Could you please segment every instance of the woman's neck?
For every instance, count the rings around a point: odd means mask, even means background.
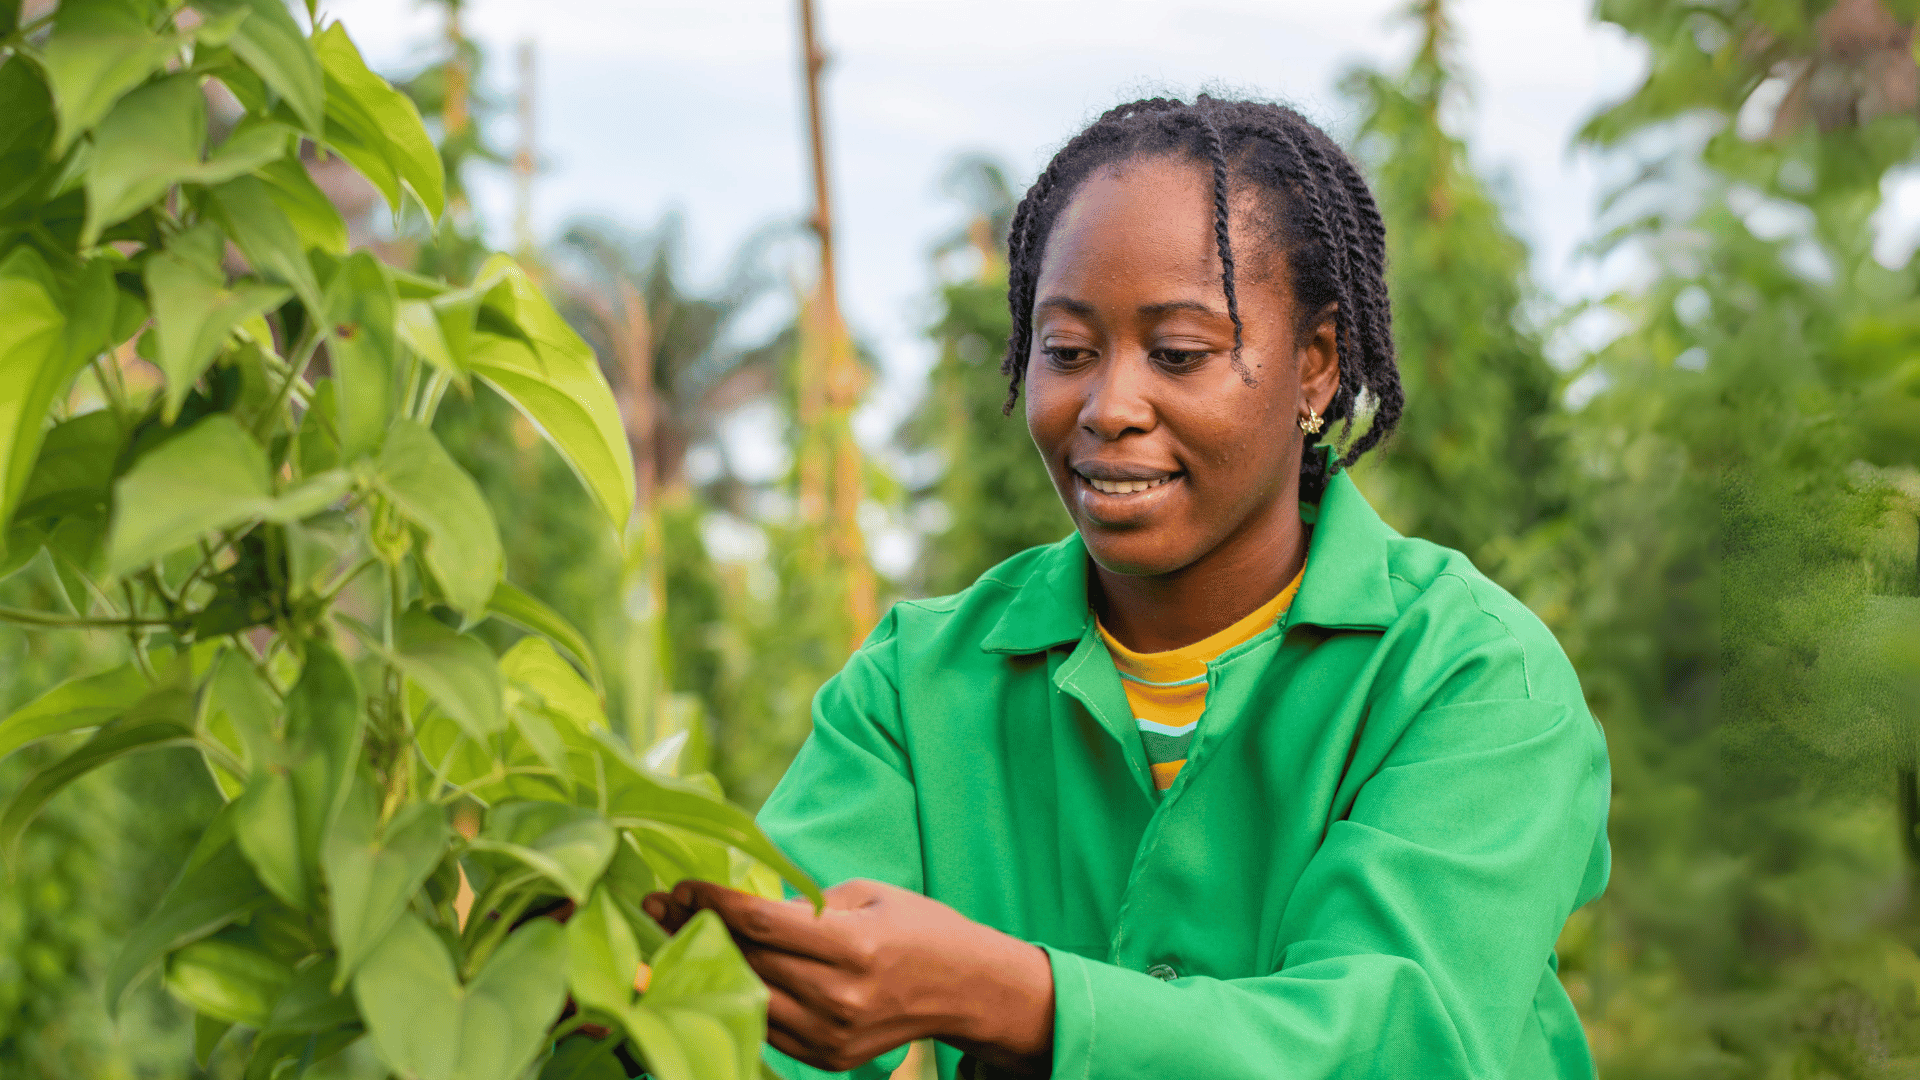
[[[1283,499],[1269,514],[1251,522],[1194,563],[1166,575],[1136,576],[1113,573],[1094,563],[1090,598],[1106,630],[1129,648],[1141,652],[1156,652],[1179,648],[1202,640],[1246,617],[1281,591],[1301,571],[1307,552],[1306,531],[1294,499]]]

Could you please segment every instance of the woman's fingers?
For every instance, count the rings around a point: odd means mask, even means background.
[[[705,881],[687,881],[676,884],[671,898],[685,908],[714,910],[735,934],[759,944],[833,964],[846,962],[854,953],[840,928],[830,919],[818,917],[806,901],[776,902]]]
[[[644,911],[669,934],[678,932],[697,910],[676,900],[673,895],[663,892],[655,892],[644,897],[641,905]]]

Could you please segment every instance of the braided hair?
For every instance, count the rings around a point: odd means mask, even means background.
[[[1215,239],[1222,270],[1222,285],[1234,331],[1233,367],[1250,386],[1254,382],[1241,359],[1243,329],[1236,293],[1235,261],[1228,225],[1229,183],[1246,184],[1264,196],[1270,232],[1266,239],[1286,260],[1298,317],[1295,335],[1304,337],[1333,308],[1340,382],[1325,417],[1342,422],[1341,438],[1348,438],[1367,398],[1373,403],[1370,423],[1339,457],[1312,451],[1322,436],[1306,433],[1301,474],[1301,498],[1318,500],[1334,470],[1349,466],[1394,430],[1404,401],[1394,354],[1385,271],[1385,228],[1371,193],[1353,162],[1324,132],[1289,107],[1262,102],[1218,100],[1202,93],[1191,104],[1168,98],[1139,99],[1109,110],[1062,147],[1019,203],[1012,219],[1008,244],[1008,296],[1013,324],[1001,370],[1010,380],[1005,412],[1017,403],[1031,346],[1036,284],[1045,246],[1055,220],[1080,184],[1098,169],[1140,156],[1182,154],[1211,167]]]

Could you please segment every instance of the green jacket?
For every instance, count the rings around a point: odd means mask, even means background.
[[[1087,603],[1088,554],[1078,536],[1012,557],[958,595],[897,604],[814,703],[814,731],[759,816],[764,829],[823,885],[863,876],[924,892],[978,921],[1047,948],[1056,982],[1054,1076],[1066,1078],[1567,1078],[1594,1074],[1580,1022],[1556,975],[1555,941],[1570,913],[1602,891],[1610,865],[1605,830],[1610,784],[1604,741],[1566,656],[1541,621],[1454,551],[1394,533],[1341,474],[1318,507],[1303,587],[1281,623],[1209,664],[1208,704],[1186,764],[1165,796],[1156,798],[1136,725]],[[786,1076],[824,1075],[768,1051]],[[883,1077],[896,1052],[850,1075]],[[940,1075],[952,1076],[959,1054],[940,1046]]]

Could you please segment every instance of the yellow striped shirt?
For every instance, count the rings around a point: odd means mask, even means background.
[[[1207,665],[1214,659],[1272,626],[1286,611],[1299,588],[1305,568],[1272,599],[1232,625],[1200,641],[1177,649],[1150,653],[1135,652],[1119,642],[1103,625],[1097,626],[1117,668],[1139,729],[1157,791],[1167,791],[1186,761],[1193,736],[1206,707]]]

